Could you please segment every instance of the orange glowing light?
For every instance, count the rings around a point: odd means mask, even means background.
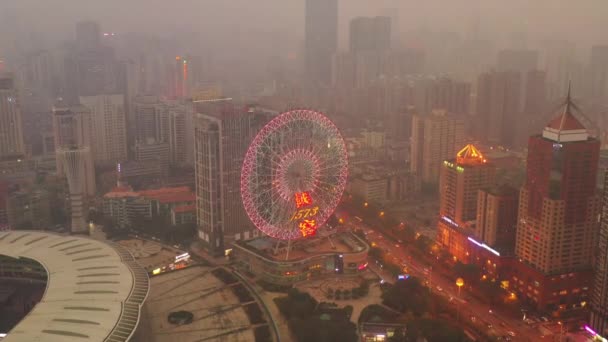
[[[486,159],[484,157],[476,147],[472,144],[468,144],[458,152],[456,158],[458,164],[465,164],[486,163]]]
[[[296,208],[301,208],[312,204],[312,199],[309,193],[307,192],[302,192],[300,193],[296,193],[295,196]]]
[[[301,233],[303,237],[311,236],[315,236],[317,228],[316,224],[316,220],[304,220],[299,223],[299,228]]]
[[[176,56],[175,58],[178,62],[181,58],[180,56]]]

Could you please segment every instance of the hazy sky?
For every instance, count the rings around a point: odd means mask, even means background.
[[[170,32],[177,30],[187,30],[219,33],[235,32],[234,27],[276,30],[292,33],[298,37],[302,37],[303,25],[304,0],[75,0],[0,0],[0,21],[10,22],[21,27],[32,27],[33,31],[46,32],[50,39],[72,34],[74,22],[83,19],[93,19],[99,21],[105,30],[121,32],[128,31]],[[340,23],[342,46],[349,19],[354,16],[397,13],[400,27],[405,30],[421,27],[432,29],[449,29],[466,33],[477,19],[481,30],[499,31],[505,34],[516,31],[527,31],[537,34],[561,36],[579,41],[584,45],[596,43],[608,43],[608,0],[340,0]]]

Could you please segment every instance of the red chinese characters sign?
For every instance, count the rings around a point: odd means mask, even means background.
[[[291,220],[294,220],[302,219],[299,223],[298,222],[298,227],[303,237],[314,236],[316,233],[317,227],[316,220],[308,218],[307,217],[315,216],[318,212],[319,208],[318,206],[311,209],[300,209],[309,206],[313,204],[313,200],[308,192],[301,192],[295,194],[295,200],[296,208],[299,209],[292,217]],[[307,218],[306,220],[301,218]]]
[[[312,203],[312,199],[309,193],[307,192],[302,192],[300,193],[296,193],[295,196],[296,208],[299,209],[305,206],[311,205]]]
[[[311,236],[315,236],[317,228],[315,220],[309,220],[305,219],[299,223],[299,228],[303,237]]]

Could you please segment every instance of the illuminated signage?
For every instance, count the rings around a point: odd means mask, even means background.
[[[442,216],[441,218],[448,223],[457,227],[458,227],[458,224],[457,223],[446,216]]]
[[[295,196],[296,208],[300,209],[301,208],[312,204],[312,199],[309,193],[307,192],[300,192],[302,193],[297,193],[293,196]]]
[[[488,246],[484,243],[481,243],[477,241],[470,237],[468,237],[468,240],[480,247],[481,247],[489,251],[498,256],[500,256],[500,253],[497,251]]]
[[[176,263],[182,261],[189,260],[190,258],[190,257],[189,253],[186,253],[179,255],[175,257],[175,261]]]
[[[290,221],[295,221],[302,220],[298,223],[298,227],[303,237],[312,236],[316,235],[317,225],[317,221],[311,218],[317,215],[319,211],[319,207],[317,206],[310,208],[305,207],[313,205],[313,200],[309,193],[310,192],[298,192],[300,193],[295,193],[294,198],[297,210],[291,217]]]
[[[305,219],[299,223],[299,228],[301,233],[303,237],[312,236],[314,236],[316,232],[317,228],[316,221],[314,220],[309,220]]]
[[[161,273],[161,269],[159,268],[157,268],[153,270],[152,273],[153,275],[157,275]]]
[[[608,342],[608,339],[605,338],[601,336],[590,327],[587,325],[584,326],[584,327],[586,331],[590,333],[595,338],[593,339],[598,340],[601,342]]]
[[[314,216],[318,214],[319,208],[317,205],[316,207],[310,208],[306,208],[298,210],[291,218],[290,221],[298,220],[300,219]]]

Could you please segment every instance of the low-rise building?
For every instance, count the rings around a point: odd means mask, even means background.
[[[238,267],[254,274],[264,281],[272,284],[283,285],[291,285],[299,281],[308,280],[331,274],[355,274],[366,269],[367,265],[367,256],[369,248],[366,242],[350,232],[342,232],[329,236],[319,236],[291,243],[284,246],[278,246],[276,240],[266,236],[234,242],[232,252]]]
[[[173,226],[184,223],[189,223],[195,213],[192,208],[195,203],[195,195],[191,189],[187,187],[161,188],[152,190],[134,191],[128,187],[119,187],[104,195],[103,200],[103,208],[104,216],[113,220],[119,228],[126,228],[132,225],[135,218],[148,219],[157,219]]]

